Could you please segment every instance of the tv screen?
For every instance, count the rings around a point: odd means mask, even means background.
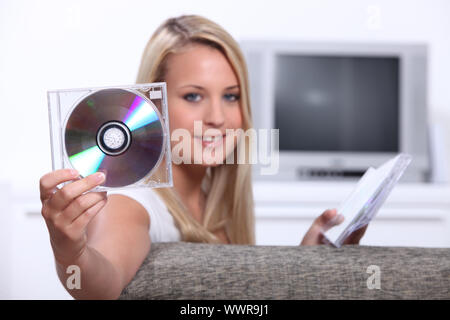
[[[294,151],[395,152],[399,152],[399,121],[400,117],[399,86],[399,57],[310,56],[281,54],[276,56],[275,81],[275,128],[279,128],[279,150]]]

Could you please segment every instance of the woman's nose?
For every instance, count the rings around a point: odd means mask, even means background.
[[[214,127],[218,128],[223,126],[225,122],[225,117],[223,107],[221,104],[221,101],[215,100],[213,100],[208,108],[204,117],[204,120],[205,124]]]

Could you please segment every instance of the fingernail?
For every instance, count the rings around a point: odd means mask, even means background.
[[[328,212],[327,216],[331,219],[331,218],[335,218],[337,214],[337,213],[336,209],[329,209],[327,210]]]
[[[95,174],[95,178],[97,182],[101,182],[104,181],[105,177],[105,174],[102,172],[98,172]]]
[[[75,177],[79,175],[78,171],[74,169],[71,169],[70,172],[71,176],[74,176]]]

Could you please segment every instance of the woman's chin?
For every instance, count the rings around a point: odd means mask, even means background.
[[[220,166],[224,164],[224,162],[218,162],[220,163],[214,162],[212,163],[205,163],[201,164],[201,166],[209,168],[207,167],[211,167],[211,168]]]
[[[213,150],[212,154],[203,154],[202,161],[201,165],[207,167],[216,167],[225,164],[225,159],[222,154],[215,156],[214,151]]]

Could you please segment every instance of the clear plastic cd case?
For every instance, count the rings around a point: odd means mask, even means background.
[[[328,230],[324,233],[326,242],[330,243],[337,247],[341,247],[349,235],[355,231],[368,224],[375,216],[412,160],[412,155],[401,153],[376,169],[370,167],[361,178],[353,191],[349,196],[342,204],[338,211],[345,219],[342,223]]]
[[[147,187],[173,187],[171,165],[170,138],[166,84],[161,82],[125,86],[54,90],[48,92],[49,117],[53,170],[68,168],[77,170],[82,178],[99,171],[104,172],[107,178],[101,186],[96,187],[93,191],[104,191],[128,188]]]

